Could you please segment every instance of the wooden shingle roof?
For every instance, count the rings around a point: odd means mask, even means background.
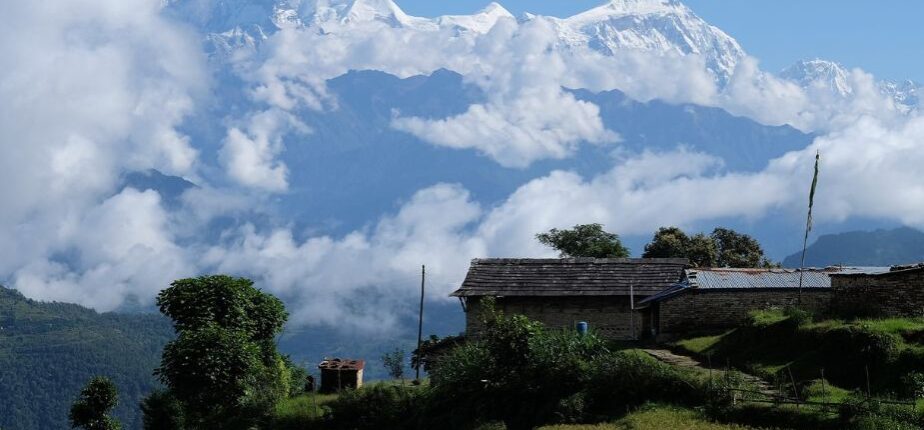
[[[459,297],[482,296],[611,296],[630,295],[630,288],[636,295],[652,295],[681,281],[684,268],[689,264],[687,259],[627,258],[576,258],[554,259],[501,259],[474,259],[462,286],[451,295]]]

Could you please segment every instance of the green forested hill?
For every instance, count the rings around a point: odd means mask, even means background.
[[[158,364],[162,347],[173,335],[169,321],[159,315],[97,313],[92,310],[73,304],[39,302],[27,299],[14,290],[0,287],[0,429],[45,430],[68,429],[67,414],[71,403],[84,384],[95,374],[111,377],[119,389],[119,403],[115,412],[127,430],[141,428],[138,401],[156,385],[151,372]]]

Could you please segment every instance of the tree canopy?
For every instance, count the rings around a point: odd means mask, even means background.
[[[725,228],[717,228],[708,236],[701,233],[690,236],[677,227],[661,227],[654,235],[653,239],[645,247],[643,257],[652,258],[668,258],[673,257],[688,258],[692,265],[699,267],[726,267],[745,268],[768,267],[774,266],[766,257],[759,243],[753,237]]]
[[[81,428],[87,430],[116,430],[121,429],[121,425],[109,415],[117,402],[117,390],[112,381],[104,377],[97,376],[90,380],[82,390],[77,400],[73,403],[69,415],[70,424],[74,428]]]
[[[249,428],[253,422],[268,413],[277,400],[286,396],[290,387],[290,374],[285,362],[276,350],[275,340],[288,316],[280,300],[253,287],[253,282],[247,279],[217,275],[178,280],[158,295],[157,304],[162,312],[173,320],[177,338],[165,345],[160,367],[154,372],[169,389],[169,393],[183,405],[187,428]],[[153,414],[146,414],[146,421],[153,419]]]
[[[623,246],[617,234],[606,232],[601,224],[593,223],[577,225],[570,229],[561,230],[554,228],[545,233],[540,233],[536,235],[537,240],[541,243],[559,251],[561,257],[585,257],[608,258],[624,258],[630,256],[627,248]]]

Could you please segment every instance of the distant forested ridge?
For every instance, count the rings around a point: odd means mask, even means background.
[[[0,286],[0,429],[56,430],[69,428],[67,421],[69,407],[86,382],[95,375],[107,375],[118,386],[119,402],[114,413],[127,429],[141,429],[141,422],[138,403],[156,384],[151,370],[157,366],[162,348],[173,335],[169,321],[160,315],[99,313],[74,304],[40,302],[28,299],[16,291]]]
[[[805,266],[822,267],[841,264],[859,266],[885,266],[897,264],[904,264],[924,261],[924,232],[908,227],[902,227],[889,230],[855,231],[821,236],[807,248]],[[784,259],[783,263],[784,267],[800,267],[801,252],[797,252]]]

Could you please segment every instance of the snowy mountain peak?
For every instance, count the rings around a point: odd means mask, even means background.
[[[681,2],[673,0],[613,0],[603,5],[565,19],[556,20],[565,43],[574,46],[585,45],[609,55],[624,49],[642,50],[667,55],[683,55],[694,54],[702,56],[720,84],[727,82],[739,60],[745,55],[744,51],[734,39],[719,29],[707,23]]]
[[[795,83],[804,88],[826,91],[830,92],[834,96],[846,98],[851,97],[855,92],[849,76],[850,72],[846,67],[836,62],[822,59],[814,59],[810,60],[802,60],[783,70],[779,73],[780,77]],[[917,107],[920,103],[919,94],[922,90],[922,85],[910,80],[899,82],[884,80],[878,82],[879,91],[894,100],[897,107],[906,111]]]
[[[675,12],[679,10],[690,11],[687,7],[678,1],[674,0],[611,0],[605,4],[574,16],[571,18],[583,17],[588,18],[603,15],[637,15],[667,13]]]
[[[779,73],[780,77],[796,83],[805,88],[812,86],[819,87],[819,86],[827,88],[837,95],[846,97],[852,94],[853,90],[848,80],[848,70],[842,65],[832,61],[820,59],[814,59],[810,60],[802,60],[785,69]]]
[[[471,15],[453,15],[441,16],[436,19],[437,24],[441,27],[452,27],[462,32],[469,31],[477,33],[487,33],[496,23],[499,19],[515,19],[514,15],[498,3],[492,2],[483,9],[475,14]]]
[[[328,27],[332,24],[346,24],[377,21],[393,27],[411,27],[426,26],[430,21],[426,19],[408,16],[393,0],[314,0],[303,13],[306,22],[322,27]]]

